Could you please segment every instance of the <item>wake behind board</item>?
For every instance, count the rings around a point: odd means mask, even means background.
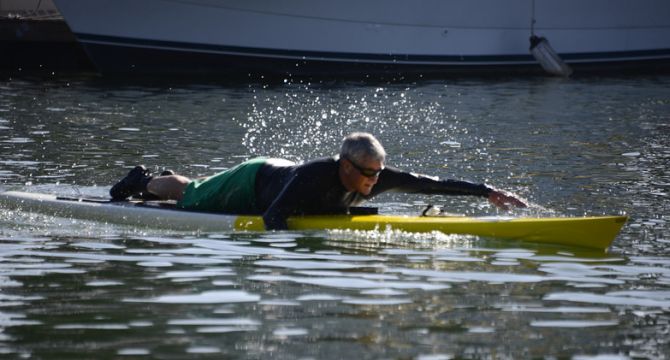
[[[289,230],[347,229],[356,230],[383,230],[390,229],[411,232],[428,232],[437,231],[447,234],[463,234],[495,238],[583,247],[603,250],[609,247],[627,220],[625,216],[527,218],[479,217],[443,217],[396,215],[313,215],[292,217],[288,219]],[[11,191],[0,193],[0,207],[43,213],[56,216],[138,226],[166,229],[210,232],[239,230],[258,231],[264,230],[262,218],[258,216],[243,216],[182,210],[164,206],[159,203],[130,201],[112,201],[101,199],[71,198],[60,198],[55,195]]]

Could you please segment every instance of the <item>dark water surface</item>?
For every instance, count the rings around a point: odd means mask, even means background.
[[[147,82],[127,84],[83,76],[50,80],[15,79],[0,82],[0,189],[67,194],[106,195],[110,185],[137,162],[194,176],[210,174],[254,156],[265,155],[300,161],[335,154],[343,136],[356,129],[376,133],[389,151],[388,164],[417,172],[493,184],[520,194],[539,206],[510,215],[568,215],[629,214],[630,220],[608,253],[434,233],[423,235],[376,232],[185,233],[104,224],[0,209],[0,359],[187,358],[376,359],[486,359],[491,358],[670,359],[670,76],[568,79],[456,79],[415,83],[299,82],[241,84]],[[444,204],[449,211],[477,215],[495,215],[498,211],[478,199],[384,194],[371,203],[389,213],[417,213],[428,203]]]

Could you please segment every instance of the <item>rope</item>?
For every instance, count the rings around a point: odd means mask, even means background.
[[[535,36],[534,30],[535,22],[536,24],[535,15],[535,0],[532,0],[531,3],[531,26],[530,28],[531,32],[531,36]]]

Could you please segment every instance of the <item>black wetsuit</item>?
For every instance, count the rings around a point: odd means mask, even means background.
[[[339,176],[339,160],[332,158],[322,158],[299,165],[276,165],[269,161],[262,165],[257,174],[255,188],[256,204],[263,214],[266,229],[287,229],[286,219],[292,215],[307,214],[344,213],[347,209],[386,191],[411,193],[454,195],[470,195],[487,197],[492,190],[485,185],[453,180],[438,180],[428,177],[405,172],[392,167],[385,167],[369,195],[365,195],[355,192],[348,192],[341,182]]]

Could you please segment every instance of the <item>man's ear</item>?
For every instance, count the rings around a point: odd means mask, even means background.
[[[341,162],[341,166],[343,166],[343,169],[346,174],[350,174],[354,169],[352,164],[351,163],[348,159],[342,159]]]
[[[339,162],[341,167],[346,170],[350,165],[348,161],[344,158],[340,158],[340,160]]]

